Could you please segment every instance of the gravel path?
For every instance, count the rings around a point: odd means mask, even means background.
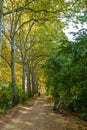
[[[14,116],[14,120],[12,117],[12,120],[8,123],[3,126],[3,128],[0,128],[0,130],[68,130],[66,127],[64,117],[60,114],[56,114],[51,110],[50,103],[47,97],[41,96],[42,97],[38,97],[37,100],[35,100],[34,104],[31,106],[27,106],[23,107],[19,110],[20,112],[15,118]],[[72,129],[68,129],[70,130]]]

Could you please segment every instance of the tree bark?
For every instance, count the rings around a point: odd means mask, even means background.
[[[27,87],[28,97],[32,96],[31,88],[31,84],[30,73],[30,68],[28,63],[27,68]]]
[[[37,88],[36,84],[35,75],[33,71],[32,72],[31,76],[32,74],[32,91],[33,95],[37,93]]]
[[[22,79],[22,88],[25,92],[25,88],[26,76],[26,58],[24,53],[23,60],[23,66]]]
[[[3,0],[0,0],[0,56],[1,54],[2,42],[2,23],[3,11]]]
[[[31,78],[32,90],[32,97],[35,93],[34,84],[34,76],[32,72],[31,74]]]
[[[15,104],[16,106],[17,102],[17,94],[16,81],[16,70],[15,66],[16,56],[15,52],[16,54],[15,47],[16,37],[15,36],[10,40],[12,40],[11,43],[11,78],[13,90],[13,104]]]
[[[38,93],[38,82],[35,78],[35,93]]]

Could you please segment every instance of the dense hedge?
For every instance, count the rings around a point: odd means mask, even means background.
[[[13,96],[12,92],[13,94],[11,84],[10,86],[6,87],[8,86],[0,86],[0,109],[4,109],[4,110],[12,108],[14,105],[12,102],[13,102],[13,100],[14,94]],[[16,94],[18,101],[18,103],[22,103],[26,101],[27,99],[28,101],[28,98],[27,93],[23,91],[20,87],[17,87],[17,96]]]
[[[87,40],[83,38],[85,37],[84,36],[80,38],[80,36],[79,35],[78,40],[77,38],[75,42],[68,42],[68,41],[60,45],[56,51],[52,53],[52,51],[50,55],[50,56],[46,62],[45,66],[44,64],[46,82],[46,88],[47,92],[53,96],[54,98],[56,97],[60,98],[61,103],[62,101],[62,106],[67,107],[68,107],[72,110],[79,113],[84,117],[87,118],[87,48]],[[86,32],[85,35],[87,35]]]

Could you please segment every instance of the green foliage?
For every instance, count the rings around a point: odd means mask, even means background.
[[[5,110],[12,107],[12,95],[11,92],[12,94],[12,89],[10,87],[0,86],[0,109],[4,109]]]
[[[18,86],[17,91],[18,103],[23,103],[27,100],[28,100],[27,92],[26,92],[19,87]]]
[[[85,30],[83,33],[81,29],[81,33],[80,31],[77,35],[76,40],[77,41],[69,43],[68,41],[65,43],[61,44],[59,48],[57,49],[55,53],[51,53],[49,58],[47,62],[46,60],[45,68],[46,88],[48,93],[49,93],[54,97],[59,97],[61,101],[63,106],[65,107],[69,107],[72,108],[70,109],[79,113],[86,113],[87,111],[87,48],[87,39],[85,38],[83,38],[87,35]]]
[[[81,115],[82,118],[86,120],[87,120],[87,112],[83,112]]]
[[[14,96],[12,92],[13,91],[12,88],[11,84],[8,86],[0,86],[0,109],[2,114],[4,110],[9,109],[13,107],[13,98]],[[17,96],[18,103],[23,103],[27,100],[28,100],[27,92],[26,92],[19,87],[17,87],[17,92],[16,96]]]

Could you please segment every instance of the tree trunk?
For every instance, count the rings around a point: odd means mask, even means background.
[[[27,68],[28,66],[27,70],[28,68],[27,75],[27,87],[28,97],[32,96],[31,88],[31,84],[30,75],[30,69],[28,64]]]
[[[34,82],[33,73],[31,73],[31,77],[32,89],[32,96],[33,96],[35,92],[34,87]]]
[[[26,76],[26,66],[25,55],[23,58],[23,68],[22,81],[22,88],[25,92],[25,88]]]
[[[35,81],[35,76],[33,70],[31,76],[32,74],[32,90],[33,96],[36,92],[36,88]]]
[[[16,106],[17,102],[17,94],[16,81],[16,73],[15,62],[16,58],[15,49],[15,44],[16,40],[15,36],[14,36],[11,42],[11,59],[12,57],[11,62],[11,77],[13,90],[13,104],[15,104]]]
[[[2,42],[2,22],[3,10],[3,0],[0,0],[0,56],[1,54]]]
[[[39,81],[35,80],[35,93],[38,93],[38,82]]]

